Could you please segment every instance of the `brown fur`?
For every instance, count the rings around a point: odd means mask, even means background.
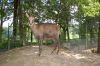
[[[41,54],[42,50],[42,46],[43,40],[47,38],[48,39],[49,39],[53,40],[56,45],[53,51],[52,52],[53,54],[54,50],[56,50],[58,47],[57,54],[59,51],[60,43],[59,42],[60,28],[60,26],[56,24],[50,23],[43,23],[37,24],[34,22],[33,22],[35,18],[31,16],[30,17],[27,13],[26,16],[28,17],[29,21],[30,27],[35,37],[38,41],[39,45],[39,57]]]

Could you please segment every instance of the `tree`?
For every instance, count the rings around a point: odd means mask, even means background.
[[[98,38],[98,44],[97,53],[99,53],[100,55],[100,19],[99,21],[99,27]]]
[[[18,4],[19,0],[14,0],[14,10],[13,23],[13,42],[15,42],[17,35],[17,26],[18,22],[17,24],[18,16],[17,18],[18,14]]]
[[[6,5],[6,0],[5,1],[1,0],[0,2],[1,8],[0,6],[1,10],[0,8],[0,14],[1,18],[0,19],[1,19],[0,24],[0,41],[2,44],[2,38],[3,26],[4,18],[6,15],[4,6]]]
[[[22,11],[23,13],[22,8],[22,4],[21,6],[22,1],[19,0],[18,3],[18,14],[19,20],[18,18],[19,22],[19,31],[20,41],[20,45],[22,46],[26,45],[24,43],[24,28],[23,19],[23,15]]]
[[[0,11],[1,15],[0,13],[1,18],[0,29],[0,41],[2,44],[2,37],[3,27],[2,29],[3,25],[3,12],[4,14],[3,7],[3,1],[1,0],[0,4],[1,2],[1,10]]]
[[[86,25],[89,27],[87,29],[91,30],[89,32],[90,33],[90,38],[93,38],[93,34],[92,33],[93,33],[93,27],[95,26],[93,24],[96,24],[98,21],[96,21],[94,22],[95,19],[94,18],[95,17],[98,16],[98,13],[100,18],[100,0],[85,0],[85,1],[81,0],[79,1],[79,0],[76,0],[78,5],[78,8],[80,8],[80,12],[83,13],[83,19],[86,21],[82,23],[85,23],[86,22]],[[98,28],[98,48],[97,48],[97,53],[100,53],[100,20],[99,20],[99,28]],[[79,13],[79,12],[78,12]],[[84,19],[85,18],[85,19]],[[94,20],[93,19],[94,19]],[[96,20],[97,20],[97,19]],[[83,32],[83,31],[82,32]]]
[[[99,28],[98,35],[98,44],[97,53],[99,53],[100,55],[100,17],[99,19],[99,26],[98,30]],[[99,11],[99,18],[100,16],[100,9]],[[100,0],[98,0],[98,1],[100,5]]]

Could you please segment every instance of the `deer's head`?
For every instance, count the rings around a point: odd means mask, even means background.
[[[36,18],[32,16],[29,16],[26,12],[26,15],[29,21],[29,23],[31,26],[34,22]]]

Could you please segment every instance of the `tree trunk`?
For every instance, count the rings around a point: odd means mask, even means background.
[[[13,42],[15,42],[17,34],[17,16],[18,12],[17,14],[18,10],[18,0],[14,0],[14,10],[13,23]]]
[[[100,20],[99,22],[99,27],[98,38],[98,44],[97,53],[99,53],[100,55]]]
[[[24,46],[24,30],[23,25],[21,21],[19,21],[19,29],[20,41],[20,45],[23,46]]]
[[[2,38],[3,26],[3,20],[1,18],[0,29],[0,43],[2,43]]]
[[[100,17],[99,20],[99,26],[98,30],[99,28],[98,32],[99,30],[98,35],[98,42],[97,53],[100,54]],[[100,10],[99,12],[99,18],[100,16]],[[100,4],[100,0],[99,0],[99,4]]]
[[[20,4],[21,1],[19,0],[18,3],[19,8],[18,6],[18,11],[19,23],[19,29],[20,41],[20,46],[24,46],[25,45],[24,42],[24,28],[23,19],[22,12],[22,8]]]
[[[70,41],[69,29],[69,24],[68,20],[66,20],[67,24],[67,29],[66,27],[67,35],[68,41]]]
[[[64,42],[66,41],[66,31],[63,27],[63,29],[61,33],[61,41]]]
[[[80,23],[79,26],[79,38],[82,39],[86,39],[86,30],[87,32],[86,28],[87,30],[86,25],[85,23],[83,24]],[[84,27],[85,27],[85,28],[84,29]]]
[[[2,43],[2,38],[3,26],[3,19],[1,17],[0,29],[0,43]]]
[[[66,30],[63,30],[64,37],[64,41],[66,41]]]
[[[67,36],[69,42],[70,40],[69,29],[68,27],[67,29]]]
[[[3,26],[3,16],[1,12],[1,18],[0,29],[0,43],[2,43],[2,38]],[[1,0],[1,10],[3,10],[3,2]]]
[[[92,44],[95,37],[94,32],[92,27],[90,30],[90,41]]]
[[[90,29],[90,39],[94,38],[94,34],[93,29]]]
[[[31,44],[33,40],[33,35],[31,30]]]

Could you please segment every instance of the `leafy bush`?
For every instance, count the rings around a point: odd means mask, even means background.
[[[0,44],[0,49],[7,49],[8,45],[8,40],[6,40],[1,43]]]

